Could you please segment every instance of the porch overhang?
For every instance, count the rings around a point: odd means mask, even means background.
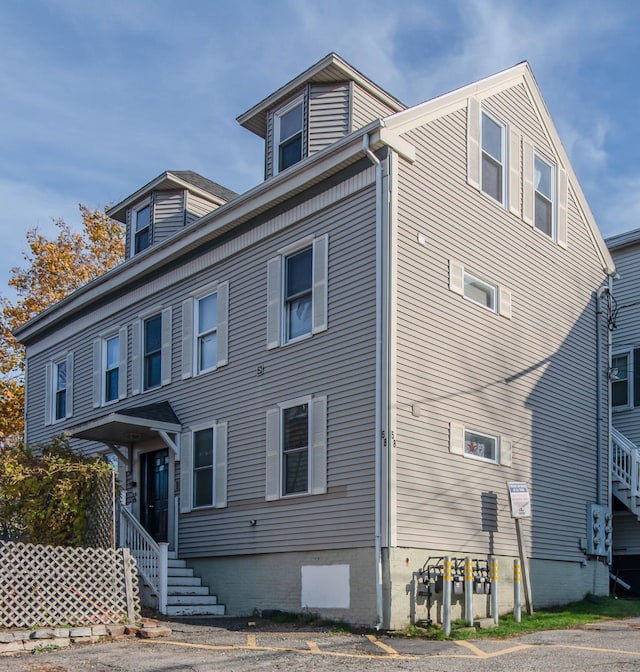
[[[120,454],[119,447],[129,447],[141,442],[160,436],[175,454],[175,459],[180,461],[180,433],[183,427],[167,401],[157,404],[120,410],[67,430],[68,435],[75,438],[103,443]]]

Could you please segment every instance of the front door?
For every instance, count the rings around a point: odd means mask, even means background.
[[[168,490],[169,480],[168,476],[169,464],[168,448],[152,452],[141,454],[141,479],[142,483],[141,494],[141,523],[153,538],[158,542],[168,542]]]

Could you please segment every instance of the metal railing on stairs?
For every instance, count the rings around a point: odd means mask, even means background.
[[[628,507],[635,515],[640,516],[640,507],[637,502],[640,497],[640,449],[617,429],[612,428],[612,480],[618,495],[622,495]]]
[[[158,599],[158,610],[165,615],[167,611],[168,562],[168,543],[156,542],[133,515],[122,506],[120,512],[120,546],[129,548],[136,560],[138,571]]]

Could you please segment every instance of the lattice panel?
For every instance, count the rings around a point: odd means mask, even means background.
[[[140,616],[140,606],[137,571],[135,561],[126,551],[110,549],[59,547],[7,542],[0,542],[0,627],[35,627],[63,625],[105,624],[123,622]]]
[[[92,484],[90,504],[87,514],[87,530],[84,541],[84,546],[96,548],[115,548],[115,503],[116,489],[115,472],[105,474],[99,478],[95,478]]]

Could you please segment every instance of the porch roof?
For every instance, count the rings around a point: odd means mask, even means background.
[[[99,442],[112,446],[118,445],[127,446],[156,437],[158,435],[174,434],[178,435],[183,427],[168,401],[141,406],[125,408],[80,425],[69,428],[68,434],[76,438]]]

